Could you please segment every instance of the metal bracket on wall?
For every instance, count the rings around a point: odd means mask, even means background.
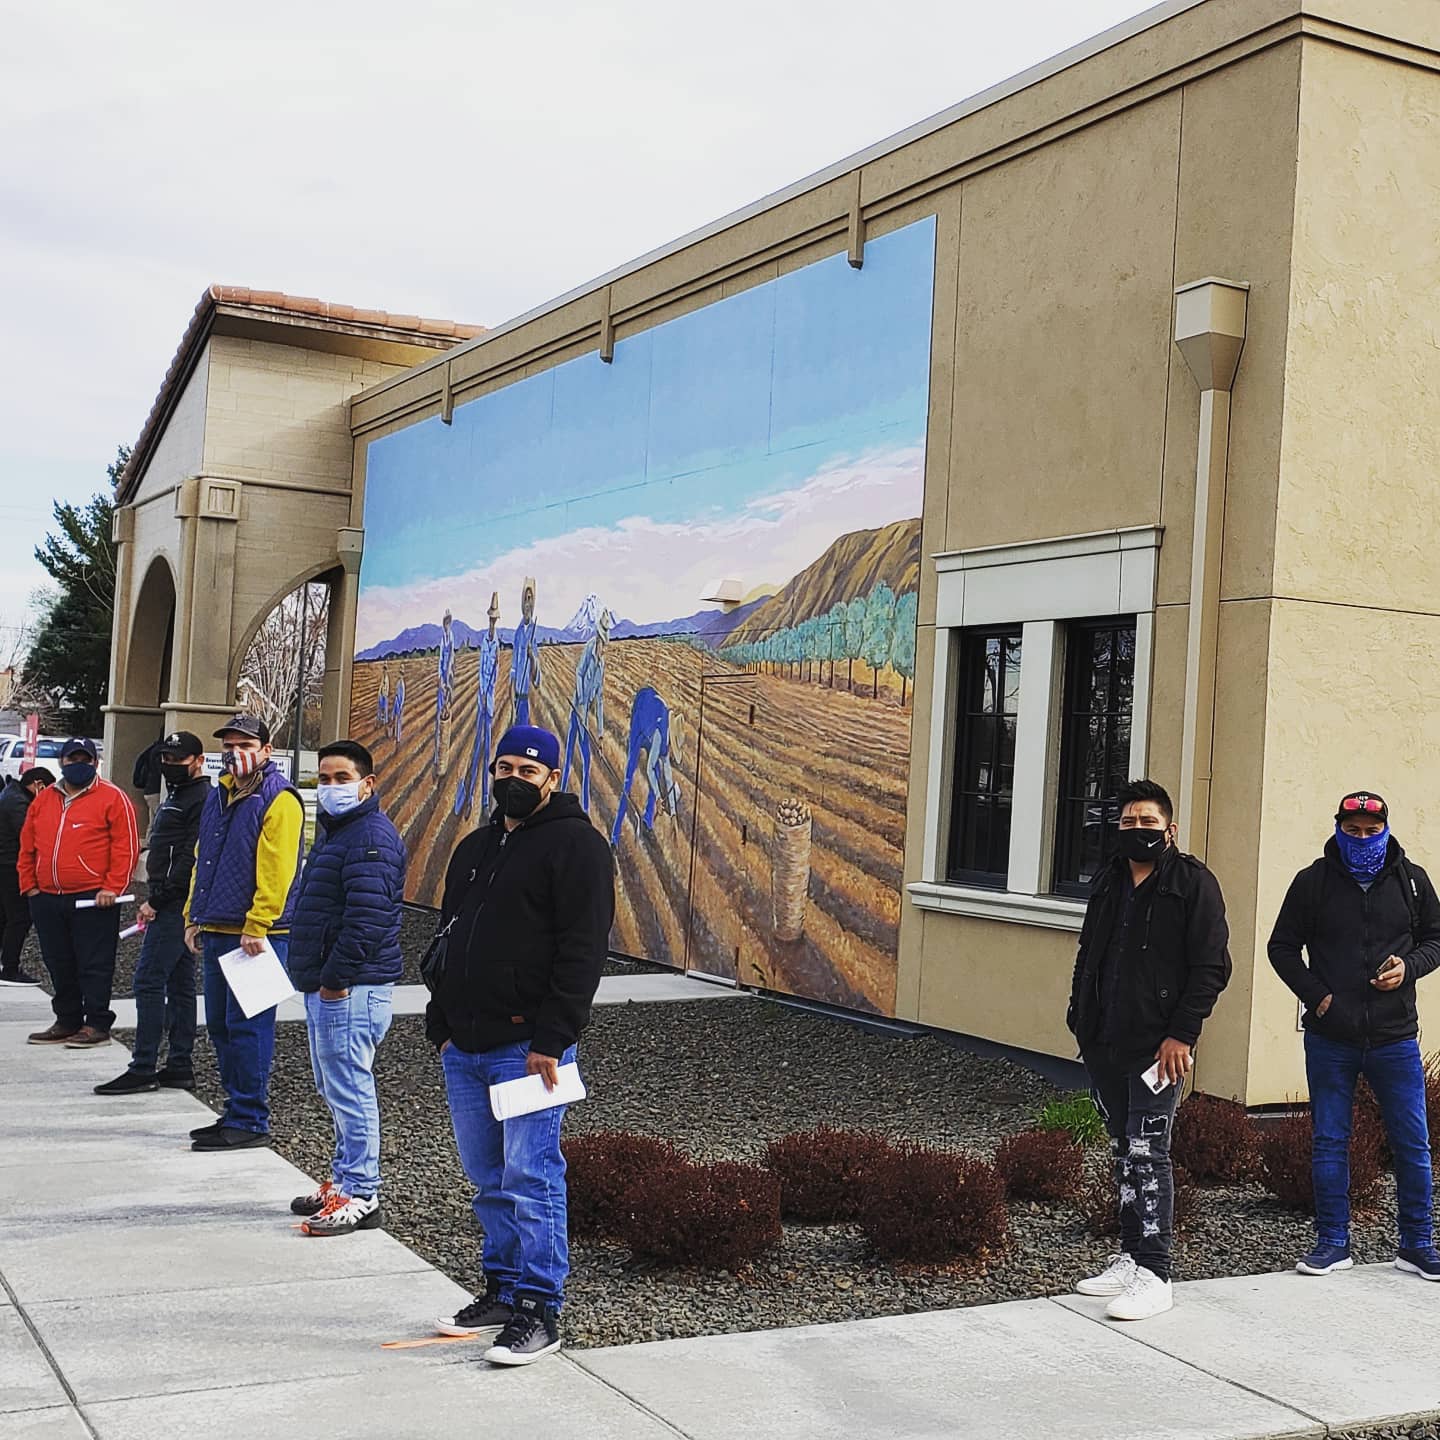
[[[442,370],[441,410],[440,415],[443,424],[448,425],[452,424],[454,404],[451,371],[451,363],[447,359]]]
[[[849,215],[848,232],[848,248],[847,259],[851,267],[858,269],[863,268],[864,256],[865,230],[861,196],[862,171],[856,170],[853,177],[854,181]]]
[[[599,354],[601,361],[608,364],[613,362],[615,342],[613,319],[611,312],[611,287],[606,286],[601,295],[602,308],[600,321],[599,344]]]

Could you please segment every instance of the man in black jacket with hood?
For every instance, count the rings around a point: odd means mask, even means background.
[[[1316,1247],[1296,1265],[1302,1274],[1324,1275],[1353,1266],[1349,1240],[1349,1149],[1356,1082],[1363,1073],[1379,1101],[1394,1160],[1400,1237],[1395,1267],[1433,1281],[1440,1280],[1440,1258],[1433,1243],[1432,1176],[1424,1071],[1418,1040],[1416,982],[1440,965],[1440,902],[1426,872],[1409,861],[1389,827],[1387,802],[1372,791],[1358,791],[1342,797],[1323,856],[1295,876],[1267,946],[1271,965],[1304,1005],[1304,1045],[1313,1124],[1312,1164],[1316,1206]]]
[[[1114,858],[1096,879],[1081,933],[1066,1022],[1078,1041],[1115,1156],[1121,1226],[1121,1251],[1101,1273],[1079,1282],[1079,1293],[1111,1298],[1106,1316],[1119,1320],[1142,1320],[1172,1308],[1171,1249],[1173,1186],[1170,1147],[1176,1104],[1203,1025],[1231,975],[1225,907],[1218,882],[1200,860],[1176,850],[1172,800],[1159,783],[1139,779],[1123,787],[1117,797],[1120,813]]]
[[[21,969],[20,960],[31,925],[29,903],[20,888],[17,868],[20,850],[20,837],[30,805],[38,791],[55,782],[53,774],[42,767],[34,767],[6,783],[0,794],[0,917],[3,921],[3,934],[0,938],[0,983],[9,986],[38,986],[39,981]]]
[[[516,725],[501,738],[492,767],[495,811],[488,823],[461,841],[450,861],[442,904],[443,962],[426,977],[433,991],[426,1015],[427,1034],[440,1051],[457,1146],[466,1175],[476,1187],[474,1209],[484,1233],[485,1292],[454,1316],[435,1322],[444,1335],[496,1335],[484,1358],[495,1365],[525,1365],[560,1348],[558,1321],[568,1269],[567,1206],[560,1138],[563,1104],[498,1122],[490,1107],[490,1086],[534,1074],[553,1090],[559,1066],[572,1061],[602,974],[614,912],[614,881],[610,847],[571,794],[559,792],[559,738],[544,729]]]

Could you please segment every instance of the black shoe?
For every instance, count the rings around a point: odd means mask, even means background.
[[[192,1092],[197,1088],[193,1073],[188,1071],[173,1071],[167,1066],[159,1071],[156,1076],[157,1083],[162,1088],[176,1088]]]
[[[483,1360],[497,1366],[520,1366],[527,1365],[562,1348],[556,1314],[534,1296],[517,1296],[515,1313],[499,1334],[494,1345],[484,1353]]]
[[[154,1072],[141,1072],[128,1069],[114,1080],[97,1085],[93,1089],[97,1095],[117,1095],[156,1091],[158,1087],[157,1078]]]
[[[222,1128],[223,1120],[217,1119],[211,1123],[190,1130],[189,1135],[192,1140],[197,1140],[214,1134]]]
[[[199,1135],[192,1141],[192,1151],[225,1151],[249,1148],[268,1147],[270,1143],[269,1135],[231,1126],[219,1125],[213,1131]]]
[[[434,1321],[437,1333],[450,1336],[469,1336],[485,1334],[498,1334],[514,1317],[514,1307],[500,1299],[498,1291],[488,1289],[484,1294],[476,1298],[451,1318],[441,1318]]]
[[[10,971],[0,972],[0,985],[7,986],[38,986],[41,982],[35,977],[20,969]]]

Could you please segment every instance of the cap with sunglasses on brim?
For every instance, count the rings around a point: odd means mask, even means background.
[[[1366,791],[1358,791],[1346,795],[1340,801],[1335,818],[1337,823],[1363,816],[1373,817],[1388,825],[1388,806],[1382,797],[1374,792]]]
[[[228,734],[238,734],[257,739],[263,745],[270,744],[271,736],[269,727],[263,719],[253,715],[241,713],[234,716],[214,733],[215,738],[222,739]]]

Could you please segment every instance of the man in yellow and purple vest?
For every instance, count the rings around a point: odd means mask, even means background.
[[[274,1049],[275,1008],[247,1018],[229,989],[218,959],[238,946],[253,956],[269,944],[284,964],[302,857],[304,812],[301,797],[273,762],[269,726],[256,716],[238,714],[215,733],[223,749],[224,772],[202,811],[191,891],[186,910],[186,943],[203,958],[203,986],[207,1027],[228,1101],[218,1121],[191,1132],[193,1150],[222,1151],[269,1144],[268,1084]]]

